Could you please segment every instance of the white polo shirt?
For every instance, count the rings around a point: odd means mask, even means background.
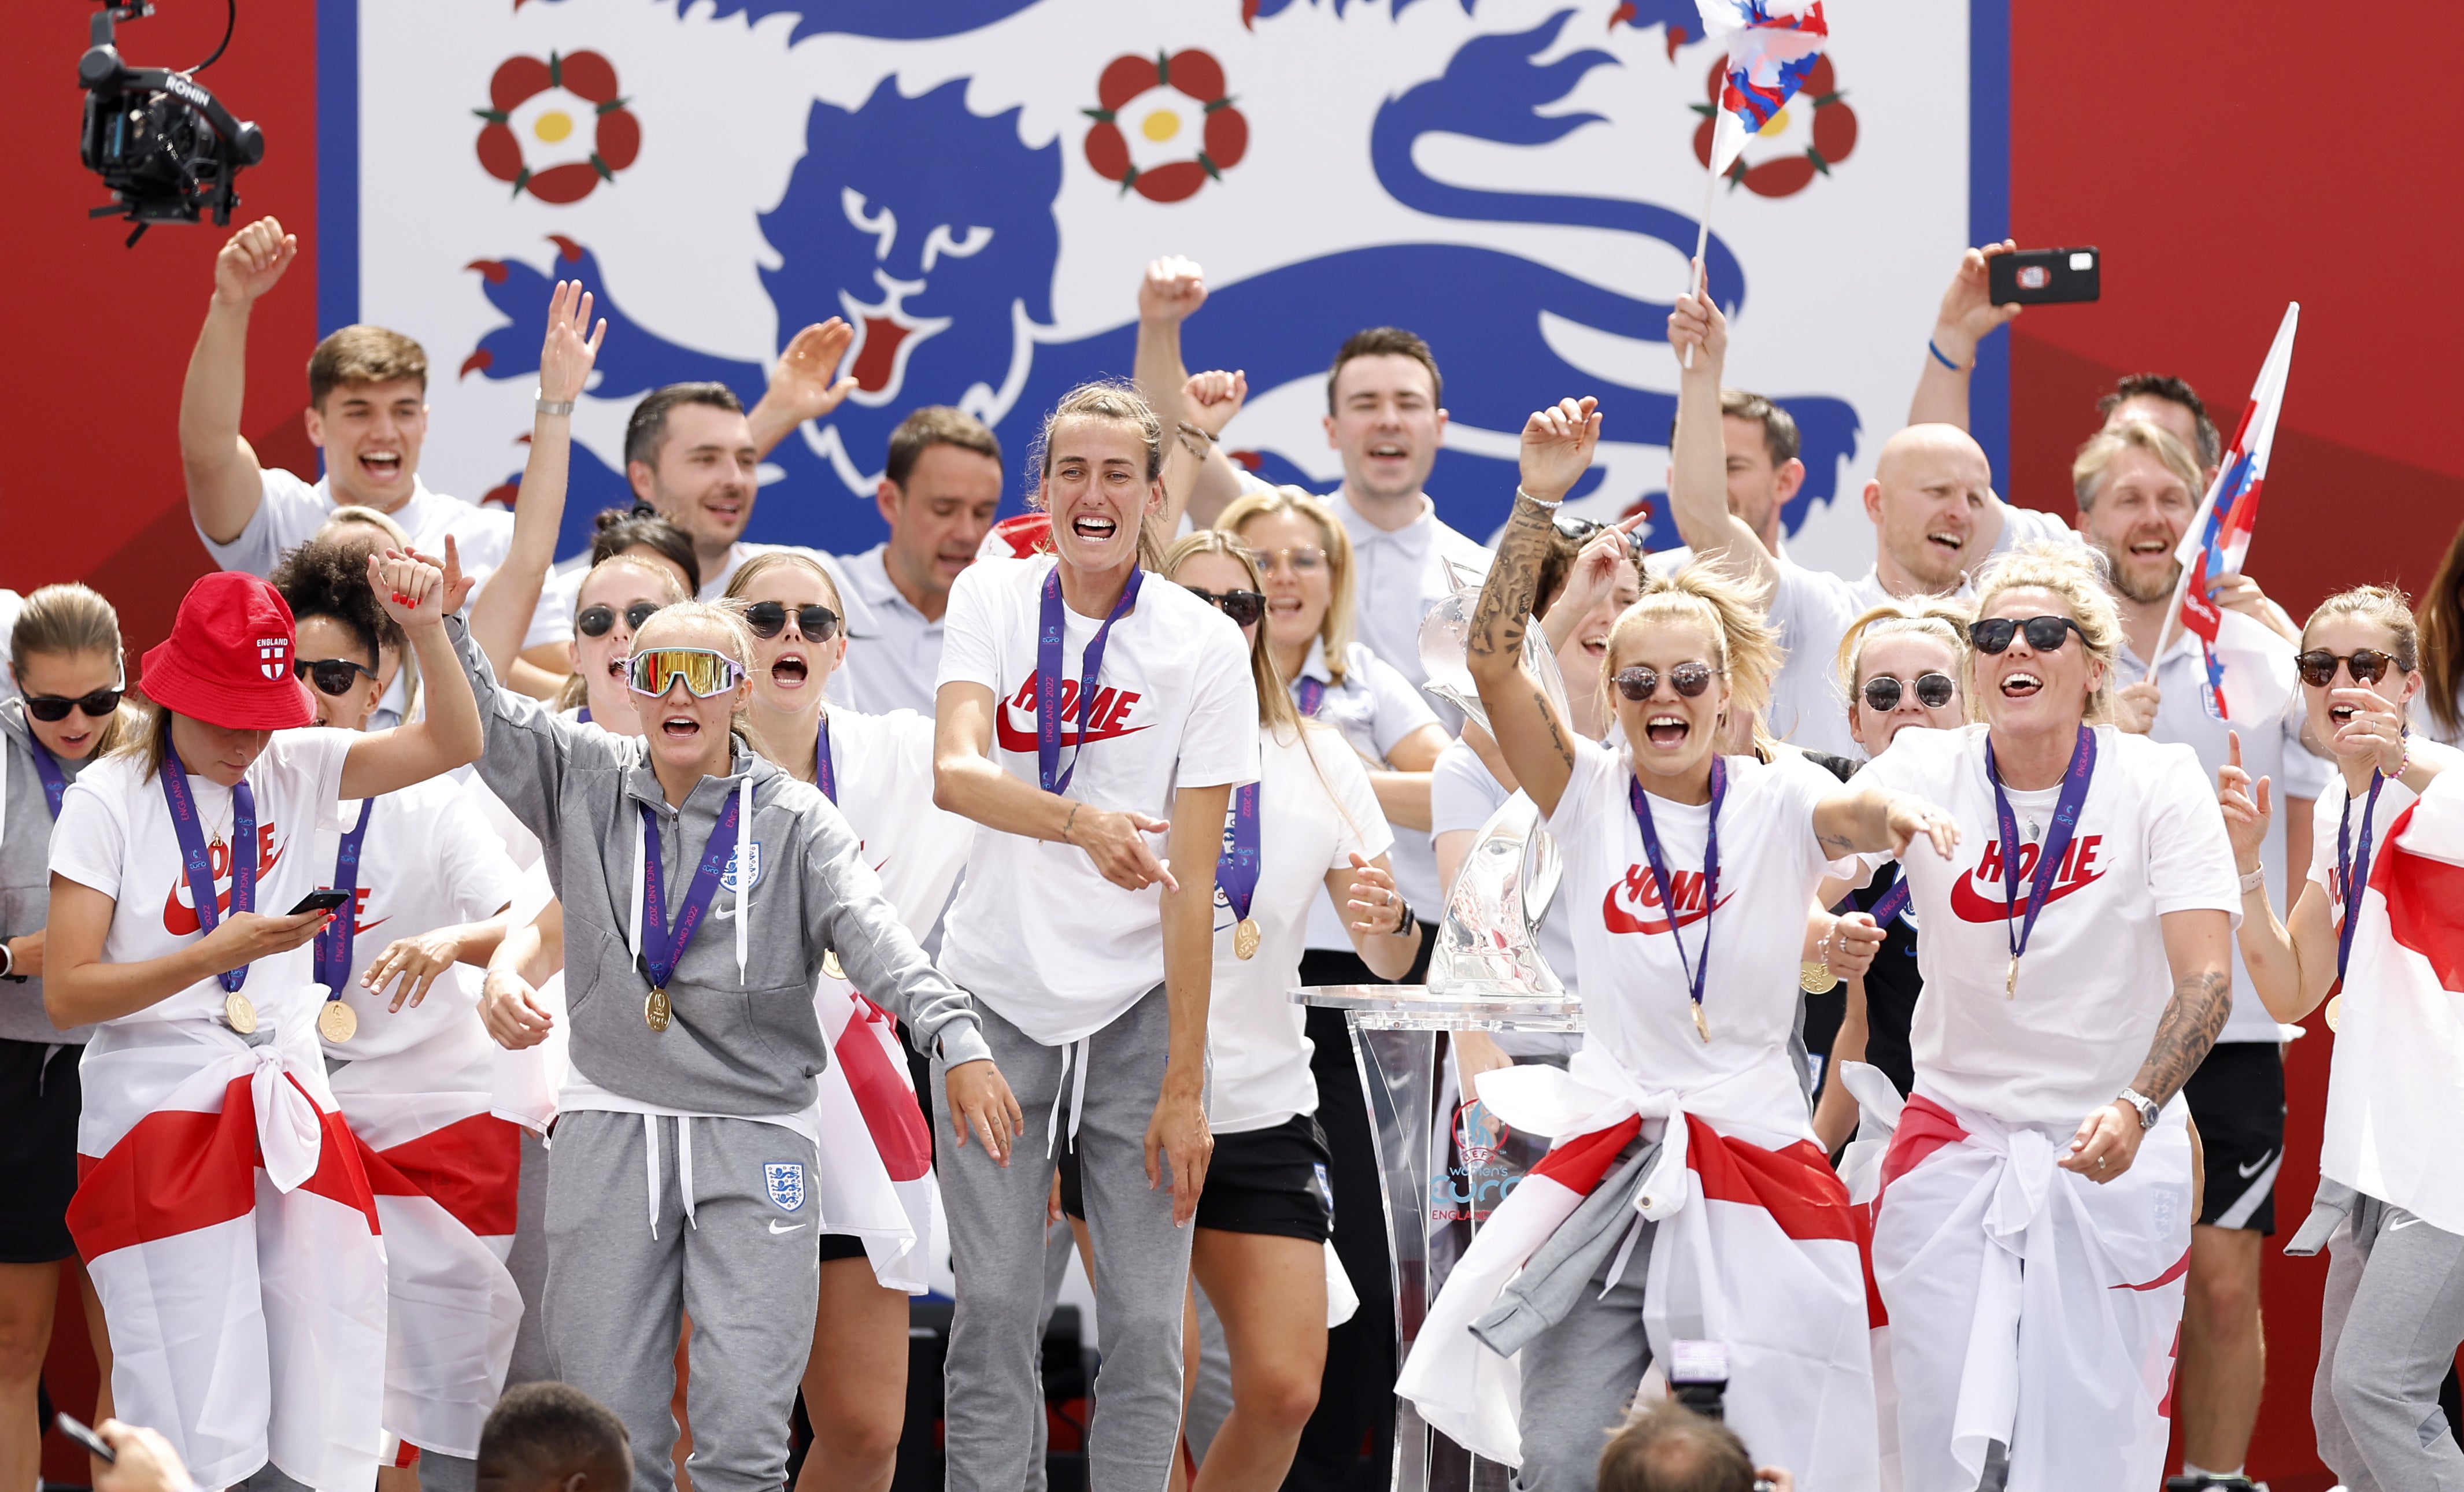
[[[900,592],[886,570],[886,542],[857,555],[821,557],[836,581],[845,604],[848,652],[839,676],[845,680],[846,703],[855,711],[881,715],[902,709],[932,716],[944,628],[942,619],[929,619]]]
[[[1490,551],[1436,518],[1432,502],[1421,494],[1419,516],[1400,529],[1390,531],[1377,527],[1353,506],[1346,491],[1340,489],[1325,500],[1342,520],[1353,549],[1354,636],[1417,689],[1427,681],[1419,654],[1419,630],[1425,614],[1456,588],[1444,563],[1448,558],[1473,575],[1485,575],[1492,558]],[[1430,701],[1449,735],[1461,734],[1462,713],[1445,701]]]
[[[2210,717],[2200,698],[2205,670],[2196,638],[2184,631],[2159,666],[2156,680],[2161,698],[2150,740],[2190,746],[2210,782],[2229,758],[2230,733],[2240,734],[2244,768],[2254,778],[2270,777],[2277,799],[2318,800],[2336,771],[2301,746],[2298,689],[2292,705],[2277,721],[2223,721]],[[2218,1042],[2282,1042],[2283,1033],[2251,985],[2236,940],[2233,953],[2233,1008]],[[2281,907],[2286,882],[2286,832],[2291,811],[2280,808],[2272,817],[2261,853],[2268,895]],[[2117,690],[2145,680],[2148,669],[2125,646],[2117,658],[2113,687]],[[2284,645],[2283,667],[2290,675],[2293,645]]]

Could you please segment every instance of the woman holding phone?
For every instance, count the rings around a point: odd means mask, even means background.
[[[465,593],[449,541],[446,571],[393,550],[366,560],[369,581],[420,657],[429,682],[422,719],[371,735],[304,729],[314,717],[292,666],[297,650],[290,609],[267,582],[237,571],[206,576],[187,592],[167,639],[145,655],[143,678],[158,711],[148,730],[69,786],[54,844],[45,1004],[55,1025],[99,1024],[84,1053],[78,1151],[86,1172],[69,1218],[119,1348],[112,1376],[117,1412],[161,1426],[204,1484],[228,1485],[268,1463],[313,1486],[369,1485],[380,1455],[382,1381],[367,1366],[385,1359],[386,1286],[372,1196],[327,1082],[315,1021],[324,1002],[308,944],[331,922],[330,902],[305,902],[324,874],[313,845],[341,800],[387,793],[472,761],[482,746],[478,712],[454,662],[445,613]],[[195,1178],[182,1189],[148,1184],[171,1166]],[[195,1415],[209,1388],[228,1413]]]

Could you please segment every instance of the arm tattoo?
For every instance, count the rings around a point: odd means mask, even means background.
[[[1528,618],[1536,602],[1540,572],[1551,538],[1551,520],[1546,511],[1517,499],[1473,614],[1466,645],[1473,656],[1492,656],[1503,653],[1519,658]]]
[[[1562,735],[1557,714],[1544,691],[1535,688],[1533,691],[1534,704],[1547,727],[1552,749],[1570,769],[1574,766],[1576,759],[1574,751]]]
[[[2138,1092],[2161,1105],[2168,1102],[2203,1062],[2225,1024],[2231,1010],[2232,993],[2229,974],[2215,969],[2204,969],[2182,976],[2164,1013],[2148,1056],[2132,1086]]]
[[[1817,842],[1824,847],[1835,852],[1833,858],[1838,858],[1857,852],[1857,846],[1848,837],[1838,835],[1817,834]]]

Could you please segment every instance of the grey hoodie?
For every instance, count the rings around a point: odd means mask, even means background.
[[[21,697],[0,700],[0,772],[5,772],[5,820],[0,820],[0,940],[42,931],[48,922],[50,845],[53,820],[33,756],[32,738]],[[24,983],[0,982],[0,1039],[45,1043],[82,1044],[95,1029],[86,1025],[63,1033],[53,1025],[43,1007],[43,981],[35,977]],[[59,761],[64,776],[73,782],[86,761]]]
[[[564,967],[573,1063],[593,1084],[638,1101],[682,1109],[750,1116],[794,1113],[812,1103],[828,1055],[813,1002],[825,953],[835,950],[851,983],[908,1024],[918,1049],[954,1064],[990,1056],[971,999],[931,965],[886,899],[853,831],[826,797],[735,742],[729,777],[698,782],[680,809],[669,807],[648,758],[648,743],[561,719],[539,702],[501,689],[457,619],[449,629],[476,694],[488,737],[477,773],[517,819],[542,840],[545,867],[564,909]],[[737,865],[753,867],[748,895],[720,889],[668,984],[673,1022],[665,1033],[649,1030],[643,1006],[651,986],[630,948],[636,864],[643,851],[642,808],[656,816],[668,916],[672,920],[721,812],[750,777],[754,812],[739,827]],[[739,976],[736,917],[750,918],[745,965]]]

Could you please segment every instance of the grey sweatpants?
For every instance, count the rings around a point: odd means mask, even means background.
[[[2313,1387],[2312,1409],[2320,1454],[2350,1492],[2453,1492],[2464,1487],[2464,1462],[2439,1404],[2439,1389],[2464,1337],[2464,1237],[2443,1231],[2400,1209],[2365,1196],[2333,1236],[2321,1316],[2321,1345]]]
[[[1169,1014],[1160,986],[1091,1039],[1088,1080],[1076,1137],[1092,1245],[1102,1359],[1088,1438],[1092,1492],[1162,1492],[1174,1462],[1180,1415],[1182,1315],[1193,1228],[1173,1226],[1170,1186],[1150,1190],[1144,1173],[1144,1137],[1160,1091],[1168,1051]],[[1045,1277],[1045,1217],[1055,1162],[1046,1153],[1046,1121],[1060,1093],[1064,1135],[1069,1123],[1061,1049],[1038,1044],[979,1000],[984,1038],[1027,1119],[1007,1169],[998,1168],[977,1142],[940,1150],[939,1181],[952,1244],[957,1296],[946,1366],[946,1486],[950,1492],[1020,1492],[1028,1482],[1024,1456],[1041,1412],[1039,1327]],[[936,1057],[933,1087],[937,1120],[948,1133],[947,1074]]]
[[[1515,1482],[1522,1492],[1594,1492],[1598,1462],[1611,1434],[1622,1421],[1652,1358],[1641,1316],[1654,1229],[1646,1224],[1616,1284],[1603,1296],[1600,1289],[1618,1262],[1614,1251],[1595,1273],[1573,1310],[1521,1349],[1520,1436],[1524,1459]]]
[[[784,1481],[792,1403],[809,1354],[818,1299],[817,1206],[809,1196],[815,1155],[812,1144],[790,1129],[752,1119],[655,1119],[659,1162],[654,1216],[646,1184],[646,1117],[637,1114],[584,1110],[561,1115],[553,1137],[545,1222],[548,1250],[544,1321],[555,1375],[605,1404],[627,1424],[634,1459],[635,1492],[670,1492],[678,1428],[671,1410],[680,1313],[692,1314],[689,1405],[696,1440],[689,1468],[698,1492],[777,1492]],[[690,1130],[693,1219],[687,1221],[678,1150],[679,1128]]]

